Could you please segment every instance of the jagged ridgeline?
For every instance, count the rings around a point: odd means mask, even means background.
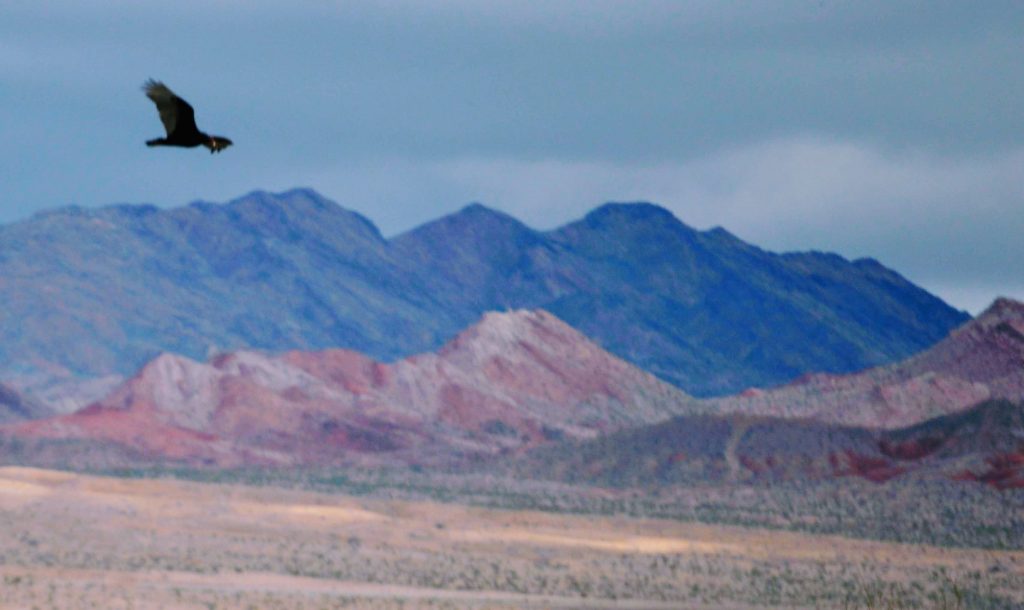
[[[873,260],[851,261],[825,253],[774,254],[749,245],[722,229],[695,231],[661,208],[650,204],[607,204],[580,220],[550,231],[536,231],[501,213],[477,204],[388,240],[369,221],[307,189],[276,194],[255,192],[225,204],[198,203],[167,210],[141,205],[118,205],[98,209],[64,208],[0,228],[0,268],[4,305],[0,312],[0,379],[18,381],[22,389],[54,379],[129,375],[161,351],[204,360],[212,350],[350,348],[385,361],[436,348],[490,310],[543,307],[621,357],[700,397],[784,382],[808,371],[851,371],[904,358],[938,341],[968,317]]]

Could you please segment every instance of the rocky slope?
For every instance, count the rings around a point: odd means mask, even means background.
[[[1024,488],[1024,404],[990,400],[968,410],[905,428],[884,431],[801,420],[744,416],[682,416],[666,422],[612,434],[598,439],[538,449],[501,470],[517,472],[519,476],[622,487],[641,487],[719,483],[765,483],[784,480],[816,480],[856,477],[879,483],[924,477],[984,483],[1000,489]]]
[[[671,421],[617,433],[596,440],[543,449],[518,461],[516,468],[525,476],[628,486],[792,479],[815,479],[855,476],[877,482],[920,476],[982,482],[1001,489],[1024,487],[1024,303],[999,298],[982,314],[928,350],[897,364],[843,376],[817,374],[769,391],[749,390],[735,396],[702,402],[706,413],[675,418]]]
[[[768,390],[749,390],[737,395],[712,401],[710,409],[720,413],[740,413],[786,417],[812,418],[821,422],[859,426],[893,428],[912,425],[928,419],[957,412],[989,399],[1024,401],[1024,303],[1006,299],[998,299],[976,319],[955,330],[948,337],[931,348],[905,361],[851,375],[812,374],[782,387]]]
[[[777,384],[809,371],[849,372],[907,357],[938,341],[967,318],[877,262],[866,258],[851,262],[833,254],[814,252],[777,255],[748,244],[721,229],[694,231],[658,205],[638,204],[605,204],[577,222],[540,234],[509,217],[477,205],[393,239],[393,249],[422,267],[441,290],[438,297],[456,311],[517,307],[543,307],[596,340],[605,348],[699,396],[728,394],[750,386]]]
[[[697,395],[723,394],[750,386],[782,383],[808,371],[846,372],[901,359],[934,343],[968,318],[873,260],[848,261],[825,253],[772,254],[745,243],[723,230],[695,231],[661,208],[647,204],[608,204],[575,222],[552,231],[536,231],[503,214],[476,205],[392,239],[384,239],[370,222],[307,189],[275,194],[257,192],[222,205],[199,203],[171,210],[139,205],[120,205],[99,209],[65,208],[0,228],[0,287],[6,300],[0,312],[0,377],[20,390],[58,396],[62,410],[78,405],[67,391],[81,381],[129,375],[162,351],[202,360],[214,351],[347,348],[387,361],[437,348],[488,310],[543,307],[594,339],[607,350]]]
[[[19,450],[60,457],[52,443],[73,442],[75,463],[174,462],[223,466],[346,463],[435,465],[517,451],[553,440],[591,438],[602,433],[663,420],[697,409],[695,401],[674,387],[607,353],[546,311],[490,313],[439,350],[385,365],[352,351],[290,352],[275,356],[249,350],[218,355],[205,364],[167,353],[156,358],[105,399],[75,414],[0,427],[0,435],[16,440]]]
[[[36,401],[23,396],[13,389],[0,383],[0,424],[28,419],[32,419],[44,417],[53,413],[46,406]]]

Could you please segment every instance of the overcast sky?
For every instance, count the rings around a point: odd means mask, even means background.
[[[403,0],[361,2],[182,0],[173,2],[4,0],[0,16],[0,223],[23,219],[35,211],[73,203],[88,206],[130,201],[176,207],[194,200],[224,201],[254,190],[308,186],[370,218],[389,236],[478,200],[544,230],[565,223],[606,201],[646,200],[662,204],[695,228],[721,226],[770,251],[823,249],[854,258],[871,255],[960,308],[976,313],[998,295],[1024,298],[1024,2],[773,1],[769,2]],[[139,89],[149,76],[162,80],[195,107],[200,128],[232,138],[236,146],[215,157],[199,150],[146,149],[144,140],[164,135],[155,110]]]

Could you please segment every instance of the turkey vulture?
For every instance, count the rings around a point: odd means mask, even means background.
[[[232,145],[232,141],[225,137],[209,135],[200,131],[196,125],[192,106],[175,94],[161,82],[150,79],[143,86],[146,95],[156,104],[160,118],[167,133],[167,137],[148,140],[146,146],[175,146],[186,147],[207,146],[212,154]]]

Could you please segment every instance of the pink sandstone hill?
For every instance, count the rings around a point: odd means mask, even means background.
[[[435,353],[425,353],[387,365],[352,351],[288,352],[277,356],[251,351],[222,354],[203,364],[171,353],[158,356],[107,397],[76,413],[0,427],[0,434],[26,442],[83,442],[94,447],[115,448],[144,461],[176,461],[211,465],[365,463],[437,464],[470,457],[515,453],[551,440],[591,438],[603,433],[656,422],[697,410],[697,402],[676,388],[611,355],[548,312],[522,311],[489,314]]]
[[[960,412],[986,400],[999,399],[1024,401],[1024,303],[1000,297],[978,317],[955,330],[945,339],[926,351],[899,363],[849,375],[811,374],[787,385],[767,390],[751,389],[737,395],[710,401],[711,412],[734,413],[813,419],[825,423],[891,429],[913,425],[932,418]]]

